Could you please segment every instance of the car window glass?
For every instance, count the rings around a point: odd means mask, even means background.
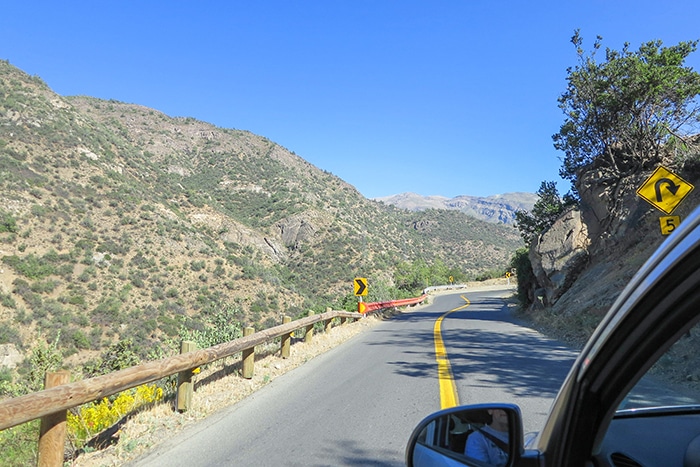
[[[700,322],[684,334],[680,338],[650,369],[625,398],[617,410],[623,410],[643,408],[696,405],[700,404]]]

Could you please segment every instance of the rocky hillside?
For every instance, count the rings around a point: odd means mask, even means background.
[[[530,299],[534,301],[536,308],[548,308],[553,315],[575,317],[568,320],[568,329],[561,330],[579,343],[584,341],[601,316],[605,313],[635,273],[665,238],[661,230],[662,219],[667,216],[637,195],[637,190],[659,165],[653,165],[640,172],[617,178],[605,176],[605,171],[593,166],[581,173],[577,187],[581,200],[580,207],[566,211],[550,228],[541,234],[529,250],[534,276],[529,286]],[[682,219],[700,205],[700,144],[697,150],[682,160],[671,154],[664,155],[660,163],[696,187],[678,206],[672,214]],[[695,137],[695,144],[700,143],[700,138]]]
[[[190,118],[174,118],[138,105],[80,97],[57,96],[39,77],[31,77],[4,61],[0,64],[0,341],[28,351],[38,340],[59,341],[64,355],[89,356],[122,339],[131,339],[142,349],[157,347],[164,339],[175,338],[182,326],[196,330],[219,309],[235,310],[237,320],[261,328],[277,323],[283,313],[295,316],[311,308],[338,306],[352,296],[352,279],[357,276],[369,277],[371,299],[390,299],[396,265],[421,260],[431,265],[437,261],[471,278],[487,270],[505,268],[521,241],[515,228],[480,221],[453,210],[408,212],[362,197],[354,187],[264,137],[239,130],[222,128]]]
[[[424,196],[414,193],[403,193],[385,197],[373,198],[377,201],[410,211],[421,211],[429,209],[441,209],[456,210],[478,219],[493,223],[515,225],[515,213],[520,210],[530,211],[537,199],[536,193],[510,193],[481,197],[463,195],[452,198],[440,196]]]

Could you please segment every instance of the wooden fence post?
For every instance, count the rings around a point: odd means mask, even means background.
[[[292,333],[290,332],[281,336],[281,358],[290,358],[291,338]],[[291,322],[291,317],[287,316],[283,316],[283,324],[287,324]]]
[[[193,373],[191,369],[186,370],[178,373],[176,403],[177,411],[184,412],[191,408],[194,385],[192,381]],[[182,354],[196,350],[196,343],[192,341],[182,341],[180,354]]]
[[[66,434],[66,425],[67,411],[63,410],[46,416],[41,418],[40,433],[38,452],[38,461],[37,465],[40,467],[58,467],[63,466]],[[45,389],[47,389],[70,382],[70,372],[65,370],[45,374]]]
[[[247,379],[251,379],[254,374],[255,347],[247,349],[242,350],[242,376]],[[245,327],[243,333],[243,337],[248,336],[254,333],[254,328],[250,327]]]
[[[332,328],[332,324],[333,318],[331,318],[324,321],[324,331],[325,333],[329,333],[330,332]],[[326,310],[327,313],[329,313],[333,310],[332,309],[331,307],[327,307]]]
[[[306,326],[306,330],[304,339],[305,343],[311,343],[313,338],[313,330],[314,326],[313,324]],[[311,316],[315,315],[315,311],[309,311],[307,316]]]

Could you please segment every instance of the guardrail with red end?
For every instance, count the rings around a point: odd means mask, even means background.
[[[414,298],[379,302],[358,302],[358,313],[365,314],[377,310],[397,307],[415,305],[422,302],[427,298],[427,294],[423,294],[422,296]]]

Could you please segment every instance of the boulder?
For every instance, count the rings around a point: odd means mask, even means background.
[[[638,226],[644,216],[650,212],[650,206],[636,195],[636,190],[644,181],[649,174],[645,173],[635,174],[619,179],[608,176],[602,170],[593,170],[581,175],[577,188],[580,196],[583,221],[587,227],[591,243],[589,251],[593,256],[609,254],[611,250],[618,251],[621,245],[633,240],[630,236]]]
[[[19,352],[14,344],[2,344],[0,347],[0,368],[6,368],[11,369],[16,368],[18,364],[22,362],[24,356]]]
[[[583,221],[581,213],[577,208],[571,208],[561,215],[553,225],[539,236],[533,244],[529,254],[533,272],[541,289],[540,294],[544,295],[544,305],[551,305],[563,294],[579,275],[588,258],[588,250],[590,243],[587,226]]]

